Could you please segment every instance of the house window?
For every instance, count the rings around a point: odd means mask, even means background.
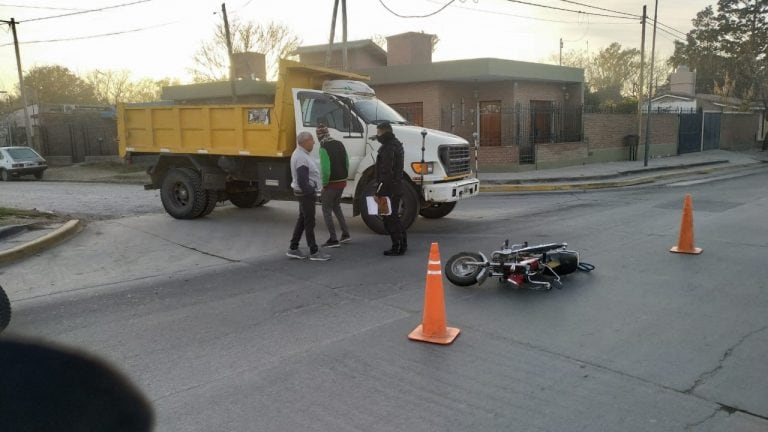
[[[423,102],[413,102],[411,103],[401,103],[389,104],[394,109],[408,121],[408,122],[418,126],[423,126]]]

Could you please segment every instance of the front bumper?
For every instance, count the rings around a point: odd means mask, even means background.
[[[427,202],[453,202],[479,195],[479,180],[475,178],[468,179],[450,182],[424,185],[423,189],[424,197]]]
[[[32,166],[17,168],[9,168],[5,170],[9,173],[14,176],[31,175],[41,173],[49,167],[45,165],[37,166]]]

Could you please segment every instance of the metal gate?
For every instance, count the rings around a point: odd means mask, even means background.
[[[85,124],[71,124],[61,123],[47,126],[39,127],[42,139],[41,148],[45,156],[70,156],[73,163],[83,162],[87,156],[110,156],[119,154],[115,140],[116,132],[115,126],[101,126]]]
[[[678,143],[678,154],[682,154],[700,151],[701,145],[701,130],[702,114],[701,110],[694,113],[683,113],[679,114]]]
[[[703,128],[703,150],[719,149],[721,113],[704,112],[703,122],[704,120]]]

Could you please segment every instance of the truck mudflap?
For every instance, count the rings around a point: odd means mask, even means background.
[[[479,180],[475,178],[468,179],[451,182],[424,185],[423,190],[425,201],[430,202],[453,202],[479,195]]]

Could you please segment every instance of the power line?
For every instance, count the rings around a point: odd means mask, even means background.
[[[81,11],[84,9],[72,8],[53,7],[37,6],[22,5],[8,4],[0,4],[0,6],[7,7],[21,8],[36,9],[60,10]]]
[[[600,10],[614,13],[621,14],[637,18],[643,18],[639,15],[614,10],[590,5],[569,0],[561,0],[561,1],[586,7]]]
[[[153,0],[139,0],[130,3],[126,3],[110,6],[105,7],[97,9],[85,10],[64,14],[37,18],[21,21],[19,22],[31,22],[49,19],[64,17],[93,12],[103,11],[104,10],[117,8],[151,1]]]
[[[657,21],[657,24],[668,29],[676,32],[685,37],[687,36],[687,34],[672,27],[664,24],[659,21]]]
[[[457,0],[451,0],[435,11],[431,13],[424,15],[402,15],[396,12],[391,9],[385,4],[383,0],[379,0],[380,4],[389,12],[394,15],[401,18],[424,18],[432,16],[442,11]]]
[[[505,1],[543,8],[576,13],[587,15],[599,16],[606,17],[622,19],[633,20],[636,18],[631,17],[616,15],[611,15],[596,13],[557,7],[539,4],[520,0],[507,0]]]
[[[174,21],[161,24],[139,28],[129,30],[93,35],[59,39],[43,40],[19,42],[20,45],[43,43],[61,42],[88,39],[111,36],[142,31],[162,27],[180,22],[182,21]],[[12,43],[7,43],[5,44],[0,44],[1,47],[12,45]]]
[[[677,41],[686,42],[678,36],[670,32],[659,26],[656,29],[663,32],[674,38]]]
[[[496,15],[502,15],[507,16],[538,21],[572,24],[582,24],[581,20],[577,21],[573,21],[559,20],[520,15],[485,9],[473,8],[457,5],[453,5],[450,7],[466,10]],[[631,24],[625,21],[619,22],[604,22],[593,22],[593,24],[610,24],[608,25],[619,24],[624,25]],[[426,0],[433,3],[443,3],[436,0]]]

